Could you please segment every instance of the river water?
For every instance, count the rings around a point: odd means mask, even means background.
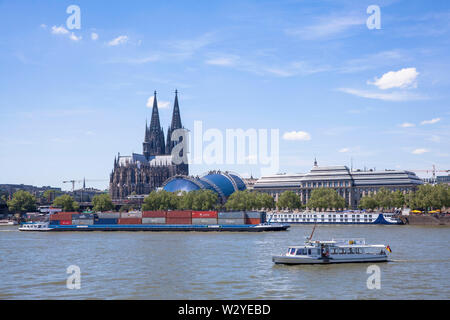
[[[368,264],[357,264],[298,266],[273,265],[271,256],[285,251],[288,245],[302,244],[305,236],[310,234],[312,226],[293,225],[287,232],[250,233],[138,232],[87,232],[37,233],[19,232],[16,227],[0,227],[0,299],[236,299],[450,299],[450,227],[396,226],[318,226],[313,239],[350,238],[364,238],[370,244],[390,244],[392,262],[376,264],[380,267],[381,289],[367,289]],[[71,290],[66,288],[67,268],[72,265],[79,266],[81,273],[81,289]]]

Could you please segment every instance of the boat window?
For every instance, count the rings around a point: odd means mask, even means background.
[[[349,252],[347,253],[352,254],[354,253],[352,248],[349,248]]]
[[[295,251],[295,248],[291,248],[290,250],[290,254],[293,255],[294,255]]]
[[[303,255],[303,250],[301,249],[297,249],[296,255]]]
[[[308,255],[311,255],[311,249],[308,249]]]
[[[345,248],[341,248],[340,250],[340,254],[345,254],[346,253],[345,250],[346,252]]]

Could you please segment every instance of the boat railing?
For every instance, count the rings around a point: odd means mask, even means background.
[[[350,239],[332,239],[332,241],[334,241],[336,245],[365,245],[366,243],[364,238],[354,238]]]

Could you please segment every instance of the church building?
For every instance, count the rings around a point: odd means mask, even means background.
[[[168,128],[166,140],[164,136],[164,131],[160,123],[156,94],[156,90],[154,95],[151,122],[149,128],[146,122],[142,154],[138,154],[134,153],[130,156],[121,156],[120,152],[114,160],[114,167],[110,175],[110,195],[113,200],[124,199],[133,193],[139,195],[147,194],[159,187],[169,178],[176,175],[189,175],[188,164],[184,163],[176,165],[172,160],[172,151],[176,144],[182,140],[172,142],[171,137],[173,132],[178,129],[183,129],[178,101],[177,91],[175,91],[175,98],[171,124]]]

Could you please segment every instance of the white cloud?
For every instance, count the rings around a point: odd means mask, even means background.
[[[420,148],[418,149],[416,149],[412,151],[412,154],[419,155],[429,152],[429,150],[428,149]]]
[[[206,61],[205,62],[206,64],[224,66],[230,66],[235,65],[235,64],[238,59],[238,57],[233,55],[234,56],[228,56],[213,58]]]
[[[293,132],[288,132],[284,133],[283,138],[284,140],[295,141],[307,141],[311,140],[311,136],[309,133],[302,131],[291,131]]]
[[[399,126],[403,128],[415,127],[415,124],[411,123],[404,123]]]
[[[349,88],[340,88],[336,90],[357,96],[365,98],[382,100],[387,101],[403,101],[424,100],[428,98],[423,96],[416,94],[409,92],[396,92],[386,93],[372,92],[364,90],[355,89]]]
[[[372,84],[378,87],[379,89],[384,90],[392,88],[400,88],[417,87],[417,77],[419,74],[416,70],[416,68],[405,68],[398,71],[391,71],[384,74],[378,79],[376,77],[374,82],[368,81],[367,84]]]
[[[346,15],[337,15],[322,17],[318,19],[317,23],[307,26],[293,29],[289,29],[285,31],[288,35],[295,36],[305,40],[312,40],[325,38],[339,34],[344,32],[355,26],[361,25],[365,25],[365,20],[363,16],[359,15]]]
[[[350,149],[348,148],[343,148],[338,151],[338,152],[342,153],[346,153],[350,151]]]
[[[442,120],[440,119],[442,118],[435,118],[431,120],[426,120],[421,122],[421,125],[434,124]]]
[[[128,41],[128,36],[122,35],[123,36],[118,36],[118,37],[108,42],[108,45],[111,46],[116,46],[127,43]]]
[[[91,39],[95,41],[98,40],[99,36],[97,33],[93,32],[91,34]]]
[[[78,41],[82,39],[82,38],[81,36],[77,37],[74,33],[70,33],[72,34],[69,36],[70,39],[74,41]]]
[[[47,25],[45,24],[41,24],[40,27],[44,29],[48,28],[47,27]]]
[[[161,109],[166,109],[170,107],[170,102],[168,101],[164,101],[158,100],[158,108]],[[152,108],[153,106],[153,104],[154,96],[152,96],[148,98],[146,106],[149,108]]]
[[[57,26],[52,26],[52,33],[55,34],[69,34],[69,31],[62,26],[56,27]]]

